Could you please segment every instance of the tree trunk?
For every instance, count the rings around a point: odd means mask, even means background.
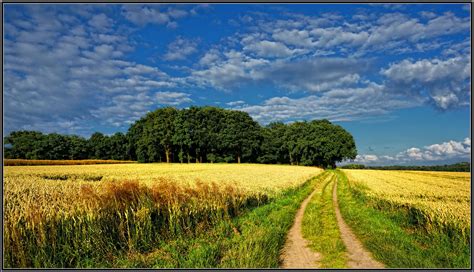
[[[167,147],[165,150],[166,158],[166,162],[169,163],[170,161],[170,151]]]
[[[199,157],[199,162],[202,163],[202,156]]]
[[[241,162],[241,160],[240,153],[237,157],[238,164],[242,163]]]
[[[188,150],[187,155],[187,162],[189,165],[190,161],[190,155]]]

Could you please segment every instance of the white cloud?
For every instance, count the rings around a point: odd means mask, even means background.
[[[194,70],[190,79],[202,86],[211,86],[215,88],[229,90],[250,82],[270,83],[279,88],[283,88],[295,92],[325,92],[335,88],[339,88],[357,85],[362,80],[359,74],[368,70],[368,62],[360,59],[328,58],[314,58],[296,61],[280,60],[270,60],[263,58],[257,58],[246,55],[242,52],[233,50],[223,54],[223,56],[218,55],[215,51],[207,53],[200,61],[208,66],[201,70]]]
[[[237,86],[248,83],[251,80],[258,80],[263,77],[260,72],[262,68],[266,67],[269,61],[261,58],[252,58],[240,52],[232,50],[223,54],[223,59],[212,57],[213,65],[201,70],[193,70],[188,80],[194,84],[196,84],[201,87],[206,87],[210,86],[219,89],[228,91]]]
[[[359,13],[351,19],[333,14],[326,14],[315,17],[285,13],[277,18],[261,13],[248,14],[240,18],[243,26],[238,33],[221,39],[206,52],[199,52],[199,63],[193,63],[181,70],[189,73],[188,77],[172,78],[154,65],[140,64],[125,60],[139,40],[139,35],[129,35],[141,27],[151,24],[175,28],[179,19],[194,15],[204,4],[187,10],[179,6],[157,5],[123,5],[120,15],[93,5],[75,6],[68,12],[40,5],[33,5],[15,20],[5,20],[4,59],[6,122],[19,129],[27,123],[49,126],[50,119],[68,120],[79,112],[87,117],[93,112],[114,125],[128,122],[160,101],[173,105],[190,102],[190,95],[177,95],[176,89],[200,87],[230,91],[247,85],[258,84],[274,87],[280,94],[255,105],[231,104],[227,106],[245,109],[264,122],[271,120],[293,120],[297,118],[329,118],[333,120],[350,120],[368,118],[385,114],[395,109],[417,106],[426,99],[441,110],[470,104],[470,41],[467,36],[457,44],[443,36],[460,33],[461,39],[469,32],[469,17],[459,17],[452,13],[437,14],[405,15],[398,12],[366,14]],[[191,40],[178,36],[163,54],[163,59],[169,61],[182,60],[198,53],[198,40]],[[408,59],[391,64],[378,75],[370,76],[377,65],[377,54],[394,54],[436,52],[442,52],[442,57],[417,60]],[[127,95],[137,96],[129,108],[120,103]],[[133,24],[124,24],[114,16],[121,16]],[[47,114],[52,104],[56,106],[54,116]],[[124,108],[133,111],[127,118]],[[335,54],[340,57],[321,57]],[[367,58],[369,52],[376,53]],[[176,31],[163,29],[171,33]]]
[[[277,29],[272,35],[272,36],[275,40],[283,42],[286,44],[290,45],[306,47],[310,47],[314,45],[312,38],[309,36],[309,32],[306,30],[302,30],[294,29],[290,30],[282,29]]]
[[[132,5],[123,5],[122,11],[122,15],[128,20],[133,23],[137,25],[142,26],[149,24],[166,24],[170,27],[173,28],[177,27],[177,23],[172,20],[182,18],[187,16],[188,12],[184,10],[176,8],[166,8],[162,5],[158,4],[150,5]]]
[[[178,92],[157,92],[155,95],[156,101],[160,104],[167,105],[171,105],[175,106],[186,103],[190,103],[194,101],[190,98],[190,94],[186,93]]]
[[[237,101],[232,101],[225,104],[232,107],[234,106],[237,106],[245,104],[245,101],[239,100]]]
[[[199,64],[206,66],[210,65],[220,60],[220,52],[216,49],[212,49],[205,53],[205,55],[199,60]]]
[[[180,37],[178,37],[178,38],[169,44],[167,53],[162,57],[166,60],[170,61],[177,60],[182,60],[194,53],[197,52],[197,46],[198,42]]]
[[[431,19],[436,17],[437,16],[436,13],[428,11],[423,11],[419,13],[421,14],[420,15],[425,18]]]
[[[326,48],[331,48],[341,44],[349,45],[354,46],[359,46],[363,44],[369,38],[369,34],[365,31],[357,32],[346,31],[341,27],[335,27],[331,28],[318,28],[311,31],[312,36],[317,40],[315,44],[319,47]]]
[[[425,59],[417,61],[405,60],[392,64],[386,69],[381,69],[381,74],[387,77],[388,81],[387,83],[393,91],[400,92],[404,92],[408,94],[422,96],[427,92],[429,96],[429,101],[438,107],[445,110],[453,107],[469,105],[470,87],[469,81],[471,76],[470,63],[470,58],[463,56],[459,56],[443,60],[437,59]]]
[[[365,87],[353,88],[336,88],[330,91],[316,95],[305,96],[300,98],[278,97],[274,97],[266,100],[259,105],[248,105],[234,106],[232,108],[248,112],[254,118],[262,123],[268,123],[273,121],[322,119],[325,118],[331,121],[343,121],[360,120],[374,118],[378,118],[382,115],[396,109],[413,107],[419,105],[420,101],[407,101],[402,98],[385,92],[383,86],[373,83],[369,83]]]
[[[286,57],[291,56],[298,52],[301,52],[301,50],[290,50],[288,47],[281,43],[265,40],[264,41],[260,41],[256,43],[254,43],[244,47],[244,51],[249,51],[254,53],[258,56],[263,57]]]
[[[355,159],[352,161],[355,163],[365,164],[367,163],[371,164],[370,163],[378,161],[380,159],[375,155],[371,155],[367,154],[365,155],[357,155]]]
[[[438,144],[429,145],[421,148],[417,147],[412,147],[400,152],[394,156],[385,155],[381,156],[363,154],[357,155],[356,159],[350,162],[372,165],[371,164],[385,165],[402,164],[430,164],[440,162],[469,160],[471,152],[470,138],[466,138],[462,141],[456,141],[452,140]],[[350,163],[348,161],[344,163]]]
[[[95,15],[89,20],[88,24],[100,30],[106,30],[112,26],[113,22],[113,20],[107,17],[105,14],[102,13],[100,14]]]
[[[69,19],[60,24],[51,23],[59,14],[53,13],[44,6],[38,6],[34,14],[36,19],[25,19],[33,25],[22,34],[17,36],[8,35],[4,40],[4,70],[5,126],[7,131],[33,128],[39,130],[73,133],[90,134],[91,123],[101,123],[105,125],[122,126],[137,119],[152,107],[158,106],[158,98],[153,94],[159,91],[171,91],[179,85],[180,81],[167,75],[157,67],[134,63],[121,58],[133,48],[129,44],[126,30],[118,30],[111,27],[111,19],[102,13],[95,15],[85,14],[89,26],[81,24],[81,20]],[[189,100],[185,96],[161,101],[171,104]],[[57,34],[44,36],[46,29]],[[100,28],[111,30],[106,35]],[[48,38],[47,45],[42,39]],[[75,123],[66,123],[73,119]],[[42,17],[49,17],[49,21]],[[29,40],[22,38],[29,36]],[[127,98],[132,100],[125,102]]]
[[[360,78],[359,74],[367,70],[368,62],[362,60],[338,58],[313,58],[308,60],[285,62],[286,61],[276,62],[261,71],[262,77],[274,82],[279,86],[283,86],[293,91],[320,92],[327,91],[335,88],[352,85],[359,82]]]
[[[298,18],[297,24],[293,19],[280,20],[262,23],[258,26],[260,31],[250,34],[256,37],[258,33],[269,33],[273,39],[286,45],[315,50],[330,49],[339,51],[343,54],[362,56],[377,51],[402,52],[409,52],[419,50],[417,45],[422,42],[430,43],[432,38],[445,36],[469,30],[470,22],[469,17],[458,17],[452,13],[437,14],[430,12],[423,12],[419,15],[428,20],[421,21],[415,16],[410,16],[397,12],[389,12],[382,15],[373,14],[373,16],[362,14],[355,14],[351,20],[335,16],[329,16],[316,18],[307,16],[294,16]],[[255,38],[254,42],[264,41],[262,36],[259,40]]]

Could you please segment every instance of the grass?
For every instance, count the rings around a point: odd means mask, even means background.
[[[345,268],[347,260],[346,249],[340,235],[334,208],[332,193],[336,178],[332,170],[330,171],[324,181],[316,185],[315,190],[317,191],[308,204],[304,214],[302,229],[304,238],[310,241],[310,247],[317,252],[321,253],[322,257],[320,262],[321,268]]]
[[[304,183],[301,187],[288,189],[279,197],[265,205],[251,209],[239,216],[227,221],[223,221],[218,225],[206,231],[192,236],[182,236],[159,244],[154,250],[147,252],[136,252],[117,260],[113,266],[122,267],[184,268],[278,268],[280,264],[280,253],[286,239],[287,232],[293,223],[294,217],[301,203],[312,191],[314,187],[321,182],[322,174]]]
[[[433,229],[430,231],[417,224],[417,220],[413,220],[413,215],[400,209],[384,209],[364,194],[362,188],[357,188],[358,184],[350,183],[342,171],[335,171],[338,178],[338,194],[341,212],[345,220],[368,250],[372,252],[375,258],[382,262],[389,268],[467,268],[471,267],[470,258],[470,243],[461,237]]]

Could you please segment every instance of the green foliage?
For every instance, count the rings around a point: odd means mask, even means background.
[[[136,160],[140,162],[251,162],[309,165],[335,168],[335,163],[347,159],[353,159],[356,155],[356,148],[352,136],[340,126],[331,124],[328,120],[316,120],[309,122],[295,122],[288,125],[281,123],[272,123],[263,128],[245,112],[218,108],[209,106],[194,107],[178,110],[171,107],[161,108],[149,113],[131,125],[126,134],[117,133],[109,137],[97,131],[87,140],[81,137],[55,134],[45,134],[33,131],[23,131],[13,132],[5,138],[5,158],[18,159],[91,159]]]
[[[284,135],[285,142],[288,149],[290,159],[290,163],[300,165],[314,165],[326,168],[330,167],[335,169],[335,163],[347,159],[354,159],[357,154],[355,143],[351,134],[338,125],[334,125],[327,120],[314,120],[310,122],[296,122],[289,125]]]
[[[346,165],[340,166],[341,169],[364,169],[366,168],[365,165],[359,164],[348,164]]]

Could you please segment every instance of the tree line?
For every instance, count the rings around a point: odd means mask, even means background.
[[[439,165],[425,166],[403,166],[399,165],[385,166],[367,166],[360,164],[348,164],[340,167],[346,169],[363,169],[386,170],[405,170],[428,171],[437,171],[460,172],[470,172],[470,162],[459,162],[461,163]]]
[[[288,124],[277,122],[262,127],[245,112],[207,106],[201,107],[192,107],[180,110],[171,107],[161,108],[147,114],[132,124],[126,133],[116,133],[110,136],[97,132],[88,139],[75,135],[45,134],[35,131],[14,131],[4,138],[4,158],[39,159],[96,159],[135,160],[141,162],[179,162],[183,163],[200,162],[238,162],[308,165],[327,167],[335,167],[335,163],[347,159],[354,159],[357,154],[356,148],[352,135],[341,127],[326,120],[305,121]]]

